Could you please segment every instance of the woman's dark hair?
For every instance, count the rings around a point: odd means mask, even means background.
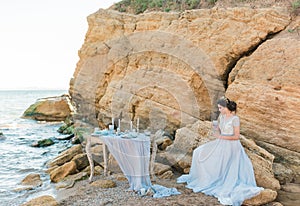
[[[231,112],[235,112],[237,108],[237,104],[233,101],[232,101],[225,97],[220,98],[217,102],[217,104],[218,104],[229,109]]]

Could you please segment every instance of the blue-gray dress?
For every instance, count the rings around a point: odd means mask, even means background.
[[[192,162],[189,174],[180,176],[177,180],[178,183],[187,183],[187,188],[191,189],[195,192],[201,192],[214,197],[218,198],[219,202],[224,205],[231,205],[238,206],[242,204],[245,199],[248,199],[260,193],[264,189],[260,187],[257,187],[254,175],[253,167],[251,162],[240,142],[240,140],[231,140],[217,139],[200,146],[194,150],[193,155]],[[233,116],[226,120],[224,115],[220,115],[219,122],[219,126],[222,135],[234,135],[234,127],[240,125],[239,116]]]

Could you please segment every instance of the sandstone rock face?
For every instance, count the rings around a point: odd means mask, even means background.
[[[34,119],[40,121],[64,121],[71,114],[72,110],[72,105],[70,104],[70,100],[68,96],[69,95],[63,95],[59,97],[51,97],[37,100],[37,102],[32,105],[24,112],[23,117],[26,118]]]
[[[284,179],[294,179],[300,176],[300,113],[296,112],[300,103],[300,55],[300,47],[299,34],[293,31],[293,27],[300,28],[300,20],[294,22],[291,29],[289,28],[276,37],[265,42],[260,46],[248,57],[242,58],[234,68],[230,75],[230,84],[225,94],[236,101],[239,107],[238,112],[241,118],[241,132],[249,137],[254,139],[258,144],[274,154],[275,154],[275,161],[281,163],[289,169],[293,170],[293,175]]]
[[[225,93],[224,84],[228,69],[241,56],[260,43],[269,35],[280,31],[291,21],[289,16],[272,9],[256,10],[240,8],[241,9],[220,9],[187,11],[182,13],[149,13],[137,16],[108,10],[100,10],[88,17],[89,29],[86,35],[85,42],[79,52],[80,59],[70,85],[70,93],[77,106],[79,117],[103,126],[109,123],[111,116],[122,118],[122,122],[127,128],[130,120],[140,119],[140,125],[141,129],[158,126],[172,132],[184,125],[194,122],[199,119],[206,120],[216,116],[216,109],[215,100]]]
[[[121,130],[128,129],[130,120],[135,122],[139,117],[141,129],[149,128],[155,130],[162,129],[176,135],[182,141],[166,147],[166,154],[171,151],[179,155],[171,157],[167,160],[183,171],[188,172],[188,167],[193,149],[209,140],[198,137],[207,135],[209,129],[205,125],[217,116],[216,100],[225,94],[238,103],[238,114],[241,119],[241,132],[245,137],[253,139],[260,145],[276,156],[274,160],[279,162],[283,158],[282,164],[291,170],[292,177],[282,178],[291,180],[299,176],[299,131],[300,117],[296,111],[300,101],[299,94],[299,34],[297,37],[298,20],[293,20],[292,25],[290,16],[277,8],[267,9],[256,9],[242,8],[222,9],[214,8],[188,11],[180,13],[173,12],[167,13],[156,12],[139,15],[131,15],[108,10],[100,10],[88,17],[89,27],[84,43],[79,52],[80,59],[70,85],[70,94],[77,107],[77,118],[92,123],[96,126],[104,127],[111,122],[111,117],[121,118]],[[254,167],[270,178],[266,181],[257,179],[262,184],[274,189],[278,189],[278,183],[272,175],[273,156],[266,151],[259,149],[258,155],[254,152],[252,143],[245,140],[246,151],[254,162]],[[185,126],[194,125],[197,131]]]
[[[290,206],[288,205],[292,206],[296,205],[298,206],[300,203],[299,197],[299,193],[293,193],[280,190],[281,191],[278,191],[277,201],[281,202],[284,206]]]
[[[258,185],[262,187],[267,188],[274,190],[278,190],[280,189],[280,185],[278,180],[274,177],[273,167],[272,167],[274,159],[274,156],[265,150],[256,145],[255,142],[242,137],[241,140],[242,145],[244,146],[245,150],[249,157],[252,162],[253,167],[255,174],[255,178]]]

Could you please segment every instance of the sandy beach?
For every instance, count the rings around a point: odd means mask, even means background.
[[[76,182],[72,188],[58,190],[56,199],[61,206],[104,206],[127,205],[125,206],[134,205],[141,205],[145,206],[156,205],[214,205],[216,206],[221,205],[216,198],[205,195],[201,193],[193,193],[192,190],[185,188],[185,184],[177,184],[175,179],[157,179],[154,183],[152,180],[152,184],[158,184],[169,188],[174,187],[182,194],[161,198],[155,198],[147,196],[142,197],[138,194],[132,191],[128,191],[129,185],[126,180],[118,180],[111,176],[104,177],[103,175],[95,176],[94,182],[101,179],[113,180],[117,186],[113,188],[103,189],[89,184],[88,180],[84,180]]]

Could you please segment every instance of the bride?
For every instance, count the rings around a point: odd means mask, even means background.
[[[230,205],[237,206],[242,205],[243,201],[259,194],[264,189],[260,187],[257,187],[251,162],[244,150],[239,140],[240,132],[240,122],[239,118],[236,114],[236,103],[225,97],[218,100],[218,108],[220,112],[220,115],[218,119],[218,131],[215,135],[217,139],[200,146],[193,152],[192,162],[189,174],[183,175],[177,179],[177,183],[187,183],[186,187],[191,189],[195,192],[200,192],[218,198],[219,202],[224,205]]]

